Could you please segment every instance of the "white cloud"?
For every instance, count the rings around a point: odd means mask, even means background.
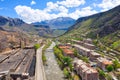
[[[105,11],[114,7],[118,5],[120,5],[120,0],[102,0],[102,3],[98,4],[97,3],[98,7],[102,8],[101,12],[102,11]]]
[[[66,0],[62,1],[57,1],[57,4],[62,5],[69,8],[70,7],[77,7],[81,5],[85,4],[85,0]]]
[[[29,23],[34,22],[42,21],[45,20],[49,20],[51,16],[52,15],[48,14],[45,12],[41,10],[37,9],[33,9],[29,7],[25,6],[24,6],[19,5],[15,7],[15,9],[17,13],[24,21]]]
[[[57,6],[57,10],[60,12],[57,14],[54,13],[50,14],[49,11],[47,13],[46,9],[42,10],[38,9],[32,9],[31,7],[18,5],[18,6],[15,7],[15,9],[17,13],[24,21],[28,23],[37,22],[41,21],[48,20],[59,17],[70,17],[76,19],[80,17],[91,15],[97,13],[97,11],[93,10],[92,9],[92,8],[88,6],[88,7],[83,8],[79,10],[78,9],[76,10],[74,11],[76,12],[68,13],[68,9],[63,6]],[[54,9],[54,7],[52,7],[49,9]]]
[[[37,3],[33,0],[31,1],[31,5],[35,5]]]
[[[74,12],[68,15],[71,17],[75,19],[79,19],[77,18],[87,16],[94,14],[98,12],[94,10],[92,10],[92,8],[88,6],[89,7],[82,8],[81,10],[77,10]]]
[[[47,5],[47,7],[43,10],[47,12],[56,11],[58,8],[59,7],[58,4],[54,4],[53,2],[48,2]]]

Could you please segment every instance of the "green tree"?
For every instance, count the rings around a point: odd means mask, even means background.
[[[112,70],[114,69],[112,65],[108,65],[107,68],[108,72],[114,71]]]
[[[37,51],[38,48],[40,48],[40,44],[35,44],[34,47]]]
[[[106,80],[113,80],[111,75],[107,74],[106,75]]]
[[[63,62],[65,66],[69,66],[71,63],[72,59],[69,57],[65,57],[67,56],[63,57]]]
[[[74,50],[74,54],[77,58],[78,54],[78,52],[75,48]]]
[[[117,68],[120,68],[120,64],[118,59],[117,58],[114,60],[113,61],[114,70],[117,70]]]
[[[85,56],[86,57],[82,57],[82,59],[83,61],[88,63],[89,61],[89,59]]]
[[[98,72],[99,70],[99,75],[105,77],[105,72],[104,71],[99,69]]]
[[[68,70],[65,68],[64,68],[63,72],[65,76],[65,77],[69,78],[70,75]]]

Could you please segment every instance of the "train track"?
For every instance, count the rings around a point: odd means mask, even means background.
[[[1,63],[7,59],[11,56],[14,55],[19,51],[21,50],[19,49],[15,50],[14,50],[6,54],[4,54],[0,55],[0,63]]]
[[[23,49],[21,50],[20,50],[14,53],[12,53],[4,58],[3,59],[2,61],[1,59],[0,68],[0,72],[8,71],[12,69],[13,70],[18,73],[21,73],[28,72],[29,69],[28,69],[32,61],[33,56],[34,54],[34,50],[30,49]]]

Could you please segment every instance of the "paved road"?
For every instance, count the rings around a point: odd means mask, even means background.
[[[46,76],[47,80],[65,80],[64,77],[63,72],[59,67],[59,65],[58,65],[53,52],[53,48],[55,45],[54,41],[49,48],[48,47],[45,53],[47,60],[47,66],[45,66],[45,68]]]
[[[43,45],[42,47],[37,50],[36,57],[36,65],[35,76],[35,80],[46,80],[44,69],[42,59],[42,48],[45,46]]]

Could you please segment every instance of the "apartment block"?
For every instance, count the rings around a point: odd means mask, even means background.
[[[101,68],[102,70],[107,71],[106,68],[108,65],[112,65],[112,61],[105,59],[107,58],[100,57],[98,58],[97,59],[97,66]]]
[[[74,63],[74,69],[77,73],[77,74],[81,76],[82,80],[99,80],[99,76],[98,71],[94,69],[91,67],[90,66],[90,65],[86,63],[81,60],[75,60]]]

